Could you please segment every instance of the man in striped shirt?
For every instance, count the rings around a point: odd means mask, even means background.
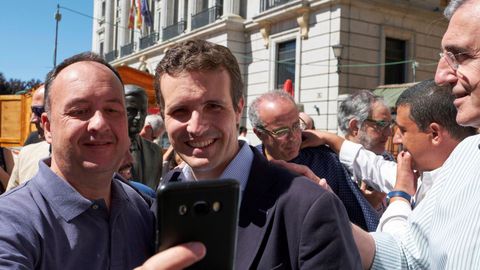
[[[428,194],[421,203],[411,214],[407,232],[398,239],[387,233],[377,233],[367,234],[354,227],[356,241],[362,256],[364,268],[377,269],[477,269],[480,262],[480,210],[476,201],[480,196],[480,134],[466,139],[458,145],[444,164]],[[446,17],[450,20],[448,28],[442,40],[442,51],[435,78],[436,83],[440,85],[451,85],[456,98],[454,104],[458,111],[456,119],[459,125],[480,128],[480,0],[452,0],[445,11]],[[396,176],[413,180],[413,175],[400,168]],[[399,156],[399,168],[403,164],[411,162],[411,156],[406,154]]]

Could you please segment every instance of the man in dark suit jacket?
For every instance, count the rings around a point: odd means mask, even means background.
[[[239,180],[241,193],[241,203],[236,254],[236,269],[357,269],[361,267],[360,258],[354,242],[349,221],[344,207],[335,195],[324,190],[308,179],[271,164],[255,149],[237,140],[237,126],[240,121],[244,104],[243,95],[243,84],[238,64],[231,52],[225,47],[202,40],[190,40],[174,45],[168,50],[156,69],[155,85],[157,96],[164,118],[167,133],[175,150],[186,163],[183,168],[172,172],[165,177],[165,181],[193,181],[211,179],[233,178]]]
[[[346,216],[345,210],[341,202],[334,194],[320,188],[314,183],[306,178],[269,163],[256,148],[250,147],[253,153],[253,158],[247,184],[243,193],[239,218],[236,269],[355,269],[360,267],[360,262],[354,244],[351,240],[351,228]],[[170,172],[165,178],[164,182],[187,181],[179,168]]]

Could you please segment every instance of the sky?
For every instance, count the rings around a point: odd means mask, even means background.
[[[58,3],[60,6],[61,20],[59,24],[57,48],[57,65],[64,59],[77,53],[92,50],[92,28],[93,0],[0,0],[2,12],[0,19],[0,32],[3,36],[0,40],[0,71],[7,79],[19,79],[27,81],[31,79],[37,79],[44,81],[46,75],[53,66],[53,61],[55,37],[55,26],[56,22],[54,18]],[[83,13],[91,18],[78,14]]]

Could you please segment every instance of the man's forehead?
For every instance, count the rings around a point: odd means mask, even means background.
[[[91,61],[83,61],[74,63],[66,67],[60,71],[51,86],[51,92],[49,96],[61,94],[63,96],[67,96],[71,99],[83,99],[83,96],[88,92],[93,91],[91,95],[94,96],[98,93],[95,89],[108,88],[110,93],[115,96],[115,100],[121,100],[123,105],[123,85],[116,75],[107,67],[99,63]]]
[[[480,41],[480,31],[480,9],[479,5],[480,1],[475,0],[473,1],[468,1],[455,11],[449,23],[447,30],[442,39],[442,49],[456,53],[472,49],[478,49]]]
[[[396,123],[403,123],[407,121],[412,121],[410,115],[411,106],[407,104],[404,104],[397,107]]]

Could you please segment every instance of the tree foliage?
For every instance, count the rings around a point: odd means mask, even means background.
[[[34,88],[41,84],[41,81],[37,79],[31,79],[28,81],[23,81],[19,79],[6,79],[2,72],[0,72],[0,95],[4,95],[15,94],[20,91]]]

